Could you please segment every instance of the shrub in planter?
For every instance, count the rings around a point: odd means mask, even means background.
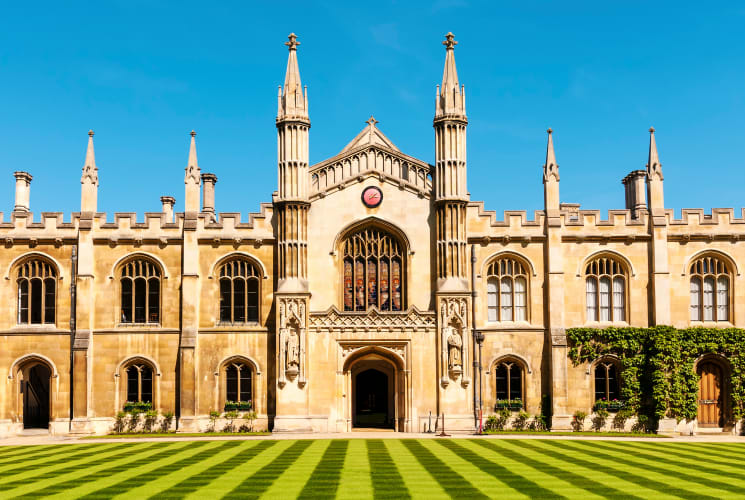
[[[595,415],[592,420],[592,426],[594,430],[598,432],[602,430],[606,422],[609,415],[609,411],[604,408],[599,408],[595,410]]]
[[[253,432],[253,423],[257,416],[256,411],[248,411],[242,417],[245,422],[240,428],[238,432]]]
[[[577,409],[573,415],[572,426],[574,431],[578,432],[583,431],[584,427],[584,422],[587,416],[586,412]]]
[[[518,399],[506,400],[498,400],[495,405],[495,412],[499,412],[499,410],[503,409],[507,409],[511,411],[518,411],[523,409],[523,403],[521,399],[517,398]]]
[[[612,426],[615,430],[619,431],[623,431],[625,428],[626,421],[628,417],[625,412],[620,412],[615,414],[612,422]]]
[[[497,413],[496,430],[504,430],[512,414],[511,410],[507,408],[501,408]]]
[[[638,415],[638,419],[636,423],[632,427],[632,431],[637,432],[643,432],[645,433],[650,432],[650,420],[648,416],[644,415]]]
[[[230,433],[235,432],[234,420],[238,418],[239,414],[238,410],[232,410],[225,413],[224,416],[228,421],[227,425],[223,428],[223,432]]]
[[[524,411],[520,411],[512,423],[513,429],[518,430],[524,430],[528,423],[528,419],[530,418],[530,414]]]
[[[127,424],[127,432],[136,432],[140,422],[141,411],[137,409],[133,409],[129,412],[129,418]]]
[[[498,420],[496,415],[489,415],[486,420],[484,424],[484,430],[491,431],[497,430],[497,422]]]
[[[220,416],[220,412],[216,411],[211,411],[209,414],[209,418],[210,422],[206,431],[207,433],[215,432],[215,429],[216,423]]]
[[[152,432],[157,422],[159,414],[157,410],[149,410],[144,413],[143,428],[144,432]]]
[[[170,431],[174,416],[173,412],[168,411],[161,416],[163,417],[160,423],[160,431],[165,433]]]
[[[115,418],[114,427],[113,429],[114,433],[120,433],[124,432],[127,421],[127,414],[123,411],[121,411],[116,414]]]
[[[135,410],[141,413],[147,412],[152,409],[152,402],[144,402],[140,401],[134,402],[126,401],[123,408],[125,412],[130,413]]]

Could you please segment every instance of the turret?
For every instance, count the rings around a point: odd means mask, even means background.
[[[17,171],[13,173],[16,180],[15,189],[15,202],[14,211],[19,212],[28,212],[30,209],[30,183],[32,180],[32,176],[27,172],[21,171]]]
[[[455,63],[454,48],[457,43],[452,33],[448,33],[443,44],[446,48],[446,56],[442,84],[437,88],[435,116],[433,122],[436,138],[436,145],[434,183],[434,195],[437,217],[437,285],[439,291],[458,291],[468,289],[466,243],[466,205],[469,199],[466,180],[466,134],[467,120],[465,108],[465,94],[464,87],[460,86]]]
[[[185,170],[185,213],[199,213],[200,195],[201,170],[198,165],[195,139],[196,133],[192,130],[190,134],[191,138],[189,154],[187,166]]]
[[[85,162],[82,169],[81,184],[81,213],[92,213],[97,211],[97,192],[99,183],[98,174],[98,169],[96,165],[93,139],[94,133],[91,129],[88,133],[89,138],[87,148]]]

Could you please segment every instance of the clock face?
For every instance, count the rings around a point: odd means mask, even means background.
[[[374,208],[380,205],[381,201],[382,203],[383,194],[379,188],[371,186],[364,189],[362,193],[362,200],[365,205],[370,208]]]

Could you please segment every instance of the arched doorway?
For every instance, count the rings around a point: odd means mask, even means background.
[[[22,379],[20,380],[23,406],[23,424],[25,429],[39,428],[44,429],[49,428],[50,412],[50,387],[51,371],[45,364],[39,363],[35,363],[23,368],[22,373]]]
[[[394,428],[394,413],[391,407],[394,403],[392,397],[389,398],[389,378],[387,374],[375,368],[370,368],[356,373],[353,390],[354,394],[353,421],[353,427],[360,428]]]
[[[719,363],[711,359],[706,359],[697,364],[697,371],[700,376],[697,421],[698,427],[723,427],[725,410],[724,399],[725,394],[724,387],[725,378],[723,366]]]

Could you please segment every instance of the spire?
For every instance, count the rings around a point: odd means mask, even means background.
[[[552,136],[552,130],[550,127],[547,131],[548,137],[547,144],[546,161],[543,167],[544,173],[544,183],[548,181],[550,177],[554,177],[556,181],[559,181],[559,170],[555,154]]]
[[[191,139],[187,166],[185,170],[185,211],[195,213],[199,211],[200,193],[200,183],[201,171],[198,165],[197,159],[196,144],[195,138],[196,133],[193,129],[190,133]]]
[[[98,170],[95,161],[94,143],[93,140],[94,132],[90,129],[87,136],[89,136],[85,161],[82,171],[81,183],[84,183],[88,179],[92,185],[98,185]]]
[[[661,165],[658,154],[655,136],[655,130],[652,126],[649,130],[650,134],[649,154],[648,161],[646,166],[648,174],[650,178],[656,177],[663,181],[663,177]]]
[[[278,119],[282,119],[286,116],[307,117],[307,89],[302,89],[297,56],[297,47],[300,43],[294,33],[289,33],[288,40],[285,44],[288,48],[289,52],[284,86],[280,88],[279,95],[279,100]]]
[[[465,94],[464,87],[460,86],[457,73],[454,54],[454,48],[458,43],[450,31],[445,36],[446,40],[442,42],[446,49],[446,57],[443,75],[442,83],[437,92],[436,117],[444,115],[461,115],[465,116]]]

